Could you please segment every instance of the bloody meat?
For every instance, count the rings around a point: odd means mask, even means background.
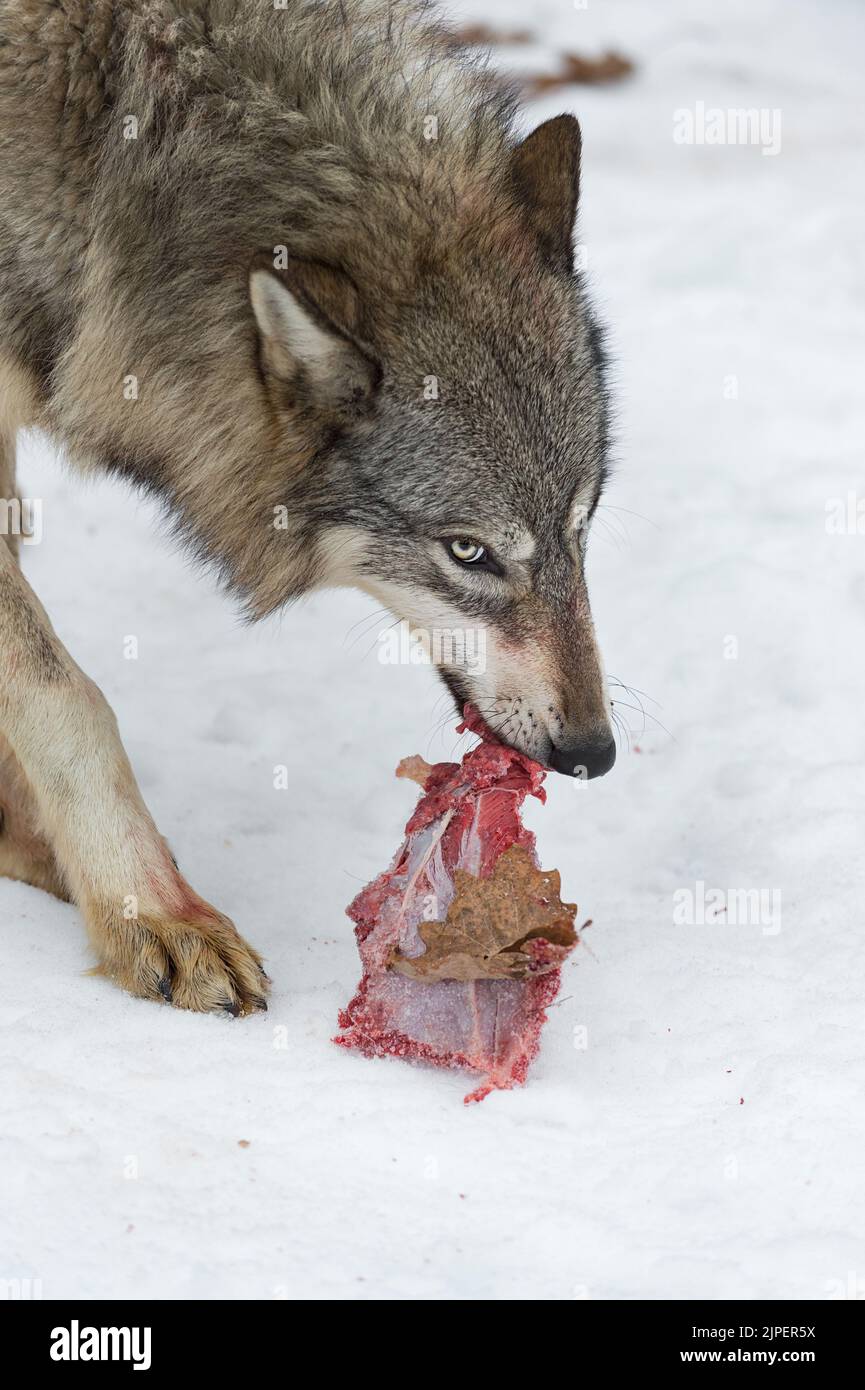
[[[405,839],[390,868],[367,885],[349,906],[364,971],[355,997],[340,1014],[337,1043],[370,1056],[388,1055],[425,1061],[439,1066],[467,1068],[481,1075],[481,1084],[464,1099],[481,1100],[492,1090],[522,1083],[537,1052],[547,1009],[559,990],[561,964],[578,939],[572,930],[575,907],[560,903],[556,891],[557,931],[517,944],[520,978],[439,979],[431,983],[400,972],[399,963],[417,961],[427,950],[420,930],[435,922],[447,929],[448,913],[456,895],[455,871],[462,870],[476,879],[495,879],[498,860],[516,845],[538,870],[534,835],[521,824],[520,811],[528,794],[544,801],[545,770],[530,758],[497,740],[470,705],[459,728],[478,733],[482,741],[459,762],[429,765],[419,758],[404,759],[396,773],[420,781],[424,792],[406,826]],[[478,973],[489,968],[479,956]],[[552,911],[545,898],[541,911]]]

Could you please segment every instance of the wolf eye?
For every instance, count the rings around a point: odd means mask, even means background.
[[[450,552],[457,561],[464,565],[478,565],[487,559],[487,553],[484,547],[469,538],[452,539],[449,544]]]
[[[442,538],[442,544],[451,558],[463,568],[484,571],[500,577],[504,574],[503,568],[486,547],[470,537],[458,536],[449,538]]]

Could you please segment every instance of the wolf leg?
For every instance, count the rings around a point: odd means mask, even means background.
[[[194,893],[180,874],[143,801],[118,734],[116,720],[100,690],[75,664],[53,631],[47,615],[19,569],[12,547],[0,540],[0,787],[5,787],[4,827],[0,837],[0,873],[34,882],[75,901],[81,909],[102,972],[134,994],[198,1011],[222,1010],[239,1015],[265,1006],[266,979],[259,956],[239,935],[230,921]],[[7,457],[5,481],[12,481]]]
[[[8,743],[0,736],[0,876],[22,881],[49,892],[64,900],[68,900],[69,894],[50,845],[39,829],[38,809],[23,772]]]
[[[37,807],[23,772],[7,742],[0,735],[0,875],[29,883],[66,900],[68,895],[51,847],[39,832]],[[17,497],[15,479],[15,441],[12,431],[0,420],[0,546],[5,543],[14,558],[18,555],[19,535],[12,521],[21,512],[13,506]]]

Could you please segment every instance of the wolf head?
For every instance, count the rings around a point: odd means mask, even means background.
[[[604,483],[607,445],[606,398],[599,335],[573,267],[572,242],[579,176],[580,136],[576,120],[566,115],[545,123],[513,150],[493,217],[484,198],[456,200],[452,233],[417,239],[403,250],[411,269],[389,293],[371,293],[360,276],[328,263],[290,257],[275,269],[272,258],[253,265],[249,291],[258,330],[260,362],[278,417],[308,435],[303,504],[305,542],[315,551],[314,583],[358,585],[423,637],[459,708],[470,700],[504,740],[559,771],[589,777],[606,773],[615,759],[607,691],[593,627],[583,568],[589,527]]]

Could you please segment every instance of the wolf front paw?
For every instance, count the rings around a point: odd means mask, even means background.
[[[94,972],[106,976],[135,996],[171,1003],[176,1007],[199,1012],[221,1012],[236,1016],[267,1009],[266,996],[270,983],[257,952],[243,939],[229,919],[204,903],[193,913],[181,917],[150,912],[127,919],[115,912],[90,915],[90,931],[101,960]]]

